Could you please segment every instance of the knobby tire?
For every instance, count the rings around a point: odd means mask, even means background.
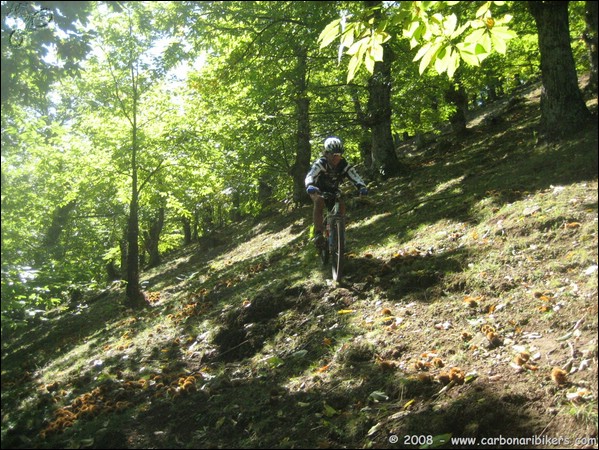
[[[344,253],[345,231],[343,219],[337,218],[334,222],[331,228],[332,238],[331,259],[333,280],[338,281],[342,278],[343,273]]]

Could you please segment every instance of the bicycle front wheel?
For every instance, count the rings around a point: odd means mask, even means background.
[[[338,281],[340,280],[343,274],[344,259],[345,229],[343,219],[340,218],[335,221],[331,230],[332,235],[332,239],[330,253],[331,253],[332,273],[333,280]]]

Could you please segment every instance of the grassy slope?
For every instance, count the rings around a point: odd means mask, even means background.
[[[143,277],[152,308],[138,313],[121,307],[123,292],[117,286],[63,312],[54,312],[30,330],[2,342],[2,448],[199,448],[273,448],[408,447],[451,433],[453,437],[569,438],[571,442],[503,446],[515,448],[575,448],[574,438],[597,437],[597,127],[592,127],[556,145],[539,142],[534,131],[539,119],[538,90],[522,94],[518,102],[496,104],[491,117],[475,116],[465,138],[446,136],[418,151],[408,143],[400,151],[411,170],[403,177],[373,186],[370,198],[350,201],[348,221],[348,276],[336,286],[317,260],[308,237],[310,207],[292,211],[274,210],[260,221],[243,222],[222,232],[223,246],[186,248]],[[568,376],[552,375],[553,367],[565,367]],[[400,444],[388,442],[396,434]]]

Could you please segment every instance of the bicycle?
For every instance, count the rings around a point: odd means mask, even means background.
[[[19,3],[9,12],[9,15],[13,15],[24,24],[24,28],[14,29],[9,36],[9,44],[14,47],[19,47],[23,46],[27,36],[27,34],[40,29],[46,28],[53,21],[53,12],[47,8],[42,8],[39,10],[32,13],[23,4]]]
[[[324,266],[328,263],[330,258],[333,281],[339,281],[343,275],[345,244],[345,221],[344,217],[340,212],[340,204],[341,192],[338,190],[334,192],[323,192],[319,195],[325,200],[325,215],[323,219],[323,224],[324,234],[326,242],[319,250],[319,255]]]

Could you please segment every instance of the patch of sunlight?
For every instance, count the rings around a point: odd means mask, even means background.
[[[443,246],[449,242],[459,241],[462,236],[468,232],[469,226],[462,222],[443,219],[432,224],[423,224],[416,229],[413,237],[410,242],[420,246]]]
[[[214,261],[216,266],[227,265],[255,258],[278,249],[284,247],[304,233],[307,230],[302,230],[298,233],[291,232],[295,225],[292,225],[276,233],[269,232],[257,235],[236,247],[229,252],[221,256]]]
[[[138,362],[148,360],[155,347],[161,343],[174,341],[177,337],[177,329],[172,325],[166,324],[164,320],[159,321],[139,330],[131,330],[118,333],[107,342],[100,342],[101,334],[94,338],[89,338],[50,362],[43,370],[43,379],[47,384],[60,379],[68,379],[72,377],[78,377],[87,372],[95,377],[101,376],[114,361],[124,362],[130,359],[137,358]],[[125,329],[122,323],[117,329]]]
[[[435,189],[434,191],[428,194],[428,196],[434,195],[440,193],[440,192],[449,191],[457,186],[464,180],[465,176],[466,175],[462,175],[462,176],[455,178],[439,184]]]
[[[381,258],[385,258],[393,256],[403,245],[397,235],[392,235],[387,237],[378,243],[376,247],[369,247],[375,253],[377,257]]]
[[[350,229],[362,227],[371,225],[377,221],[385,218],[391,216],[392,212],[384,212],[386,213],[376,214],[365,219],[361,221],[357,221],[349,223],[346,227],[346,229],[350,230]]]
[[[103,346],[97,345],[95,341],[89,340],[79,345],[75,346],[69,351],[63,354],[62,357],[54,359],[43,369],[41,379],[46,383],[50,383],[60,379],[65,379],[77,375],[94,367],[99,367],[102,365],[97,363],[102,357],[100,352],[93,350]]]

